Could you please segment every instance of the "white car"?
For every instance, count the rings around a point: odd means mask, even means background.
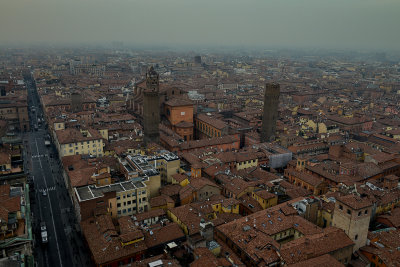
[[[44,222],[41,222],[40,226],[41,232],[42,243],[45,244],[48,242],[48,239],[46,226]]]
[[[47,191],[46,190],[42,190],[44,191],[42,192],[43,196],[47,196]]]

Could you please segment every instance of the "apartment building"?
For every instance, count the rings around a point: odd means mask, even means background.
[[[74,155],[84,155],[103,156],[103,149],[104,145],[102,137],[100,133],[93,129],[84,129],[68,128],[61,130],[55,131],[55,143],[58,150],[61,158],[65,156]]]
[[[84,220],[99,213],[110,214],[113,218],[117,217],[136,214],[150,210],[149,199],[149,194],[148,189],[145,183],[141,181],[142,178],[108,185],[99,187],[92,185],[74,188],[75,196],[75,207],[77,210],[79,215],[79,219]]]

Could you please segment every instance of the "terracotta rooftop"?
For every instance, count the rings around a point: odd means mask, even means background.
[[[4,185],[0,185],[0,220],[7,223],[9,217],[9,213],[15,213],[21,210],[21,196],[10,196],[10,187],[9,183]]]
[[[294,169],[289,168],[285,170],[285,172],[295,177],[295,178],[299,179],[312,186],[316,187],[323,183],[323,180],[312,174],[310,174],[298,171]]]
[[[313,258],[303,261],[297,262],[293,264],[289,264],[288,267],[342,267],[346,266],[344,265],[338,261],[332,256],[329,254],[324,254],[324,255]]]
[[[178,224],[176,223],[171,223],[164,226],[158,225],[150,227],[151,231],[146,231],[144,235],[145,237],[145,242],[148,248],[150,249],[159,245],[165,244],[176,240],[184,238],[185,236],[182,230]]]
[[[255,194],[260,197],[266,200],[268,199],[275,198],[276,196],[275,194],[268,192],[270,191],[264,190],[258,190],[254,191]]]
[[[198,114],[197,117],[197,119],[202,121],[207,124],[208,124],[213,127],[220,130],[221,130],[228,126],[227,125],[225,122],[217,118],[212,116],[213,115],[202,114]]]
[[[293,264],[299,262],[304,261],[310,258],[318,257],[329,253],[333,253],[338,250],[343,248],[350,247],[354,246],[354,242],[346,235],[344,231],[338,228],[333,227],[329,227],[324,229],[323,228],[323,232],[306,236],[287,243],[282,246],[280,252],[283,259],[287,264]]]
[[[97,140],[102,139],[102,137],[98,131],[91,129],[88,130],[91,136],[84,136],[81,132],[81,131],[75,128],[66,128],[68,129],[60,130],[56,131],[57,138],[59,143],[62,144],[66,144],[80,142],[84,141]]]
[[[153,207],[167,206],[168,204],[169,203],[173,205],[174,205],[174,201],[170,196],[164,195],[162,193],[162,195],[154,197],[153,196],[150,200],[150,206]]]
[[[93,256],[94,262],[99,265],[105,264],[109,262],[118,260],[130,256],[134,257],[134,254],[144,252],[147,248],[144,241],[139,241],[134,244],[122,246],[121,241],[125,238],[131,237],[129,236],[123,236],[129,233],[122,233],[123,237],[118,234],[110,216],[103,215],[83,221],[81,223],[82,230],[87,242],[89,248]],[[134,232],[135,237],[140,237],[140,234],[136,235]]]
[[[361,252],[365,251],[377,256],[381,259],[386,266],[391,267],[395,267],[400,266],[400,252],[398,248],[400,247],[400,229],[388,229],[387,231],[383,231],[371,232],[368,233],[368,239],[371,241],[369,246],[365,246],[360,248]]]
[[[337,201],[341,202],[346,205],[356,210],[362,209],[365,208],[372,206],[372,203],[366,198],[362,198],[358,196],[350,194],[351,195],[342,196],[338,197],[337,200]]]
[[[165,211],[162,209],[154,209],[149,211],[137,214],[133,217],[135,217],[137,221],[141,222],[147,219],[164,216],[166,215]]]

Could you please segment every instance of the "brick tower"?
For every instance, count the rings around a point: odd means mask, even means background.
[[[146,145],[152,142],[159,143],[159,127],[160,115],[159,92],[159,76],[157,72],[151,66],[146,74],[146,88],[144,91],[143,116],[144,126],[144,140]]]
[[[273,83],[267,83],[266,85],[264,99],[264,106],[262,122],[261,137],[261,142],[268,142],[274,140],[275,136],[276,126],[276,122],[278,115],[278,108],[280,92],[280,88],[279,84]]]
[[[336,198],[335,206],[333,216],[332,225],[338,228],[343,229],[348,236],[355,244],[353,251],[355,251],[367,244],[367,237],[369,225],[371,217],[372,207],[372,203],[368,199],[353,195],[347,195]]]

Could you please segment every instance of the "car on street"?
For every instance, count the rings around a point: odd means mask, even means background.
[[[40,226],[41,234],[41,238],[42,244],[47,244],[48,242],[48,237],[47,230],[45,222],[41,222]]]
[[[51,144],[50,139],[45,138],[47,139],[45,139],[45,144],[46,146],[50,146]]]

